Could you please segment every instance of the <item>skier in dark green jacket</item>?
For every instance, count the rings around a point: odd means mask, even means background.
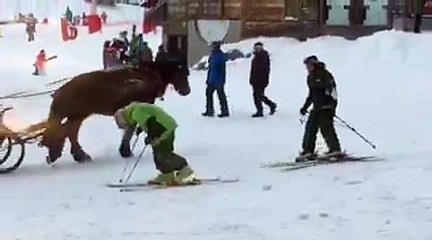
[[[319,61],[316,56],[310,56],[303,61],[308,71],[307,82],[309,93],[304,104],[300,110],[301,115],[305,115],[311,105],[313,106],[308,118],[303,139],[303,150],[298,158],[296,158],[296,161],[302,161],[312,159],[315,157],[315,144],[318,131],[320,131],[328,146],[329,152],[325,153],[322,157],[338,157],[343,155],[338,137],[336,133],[333,121],[336,111],[337,103],[337,97],[336,84],[333,76],[326,68],[324,63]]]
[[[158,106],[153,104],[137,102],[134,102],[124,108],[117,111],[114,116],[117,126],[121,129],[126,129],[130,127],[138,125],[147,135],[145,143],[151,145],[153,150],[153,156],[156,167],[161,173],[154,179],[149,181],[150,184],[173,185],[186,184],[195,180],[196,180],[194,172],[190,167],[185,158],[174,153],[174,149],[175,131],[178,125],[172,116],[171,116]]]

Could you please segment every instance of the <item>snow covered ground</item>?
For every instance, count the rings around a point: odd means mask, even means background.
[[[272,74],[268,95],[279,103],[277,115],[260,119],[251,119],[250,115],[254,110],[248,80],[249,60],[240,60],[228,64],[227,90],[232,117],[228,119],[209,119],[200,117],[204,104],[205,72],[191,72],[192,94],[186,98],[169,91],[165,101],[158,103],[175,116],[180,125],[176,144],[177,152],[185,156],[201,177],[231,176],[240,177],[241,183],[128,193],[123,193],[103,187],[105,183],[117,181],[124,165],[117,151],[121,135],[110,118],[95,116],[86,121],[80,136],[81,143],[94,159],[93,163],[81,165],[74,163],[67,148],[55,168],[47,166],[44,161],[46,150],[30,145],[23,166],[12,174],[0,176],[0,239],[50,240],[69,239],[102,240],[160,240],[231,240],[236,239],[303,240],[362,240],[366,239],[417,240],[432,240],[432,172],[430,140],[431,75],[430,58],[432,50],[427,43],[432,41],[432,34],[413,35],[409,33],[384,32],[352,42],[335,37],[324,37],[301,43],[290,39],[261,39],[272,55]],[[291,172],[258,168],[261,162],[292,160],[300,148],[303,127],[299,122],[298,110],[306,95],[305,76],[302,61],[308,54],[316,54],[325,62],[336,77],[340,98],[338,114],[378,145],[378,151],[373,151],[350,131],[341,127],[337,128],[344,149],[359,155],[376,155],[385,157],[388,161],[373,163],[361,163],[325,166]],[[5,26],[3,30],[5,37],[0,40],[0,96],[19,91],[43,90],[46,83],[86,71],[101,68],[101,47],[103,39],[111,37],[122,28],[105,29],[103,35],[86,36],[80,35],[78,41],[63,43],[58,39],[58,29],[40,27],[35,43],[27,43],[22,29]],[[1,101],[5,105],[12,105],[16,108],[5,120],[17,130],[47,117],[50,98],[45,96],[28,99]],[[42,47],[49,55],[56,54],[60,56],[48,64],[48,79],[31,76],[34,57]],[[156,174],[149,152],[135,174],[134,181],[144,181]],[[255,39],[228,46],[249,50]],[[155,51],[160,40],[160,36],[149,36],[148,40]]]

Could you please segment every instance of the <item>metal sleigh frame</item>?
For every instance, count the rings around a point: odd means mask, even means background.
[[[8,107],[0,110],[0,154],[3,156],[0,156],[0,174],[4,174],[9,173],[17,169],[22,163],[24,159],[25,155],[25,144],[32,144],[40,141],[45,130],[47,123],[46,121],[31,125],[22,131],[16,132],[7,127],[4,123],[4,116],[6,112],[13,109],[12,107]],[[19,154],[17,158],[12,156],[13,151],[17,151]],[[9,165],[11,162],[14,164]],[[9,166],[6,166],[7,163]]]

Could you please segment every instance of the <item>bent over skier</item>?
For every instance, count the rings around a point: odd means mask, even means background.
[[[161,172],[155,179],[149,181],[150,184],[175,185],[187,184],[196,180],[194,172],[188,164],[185,158],[174,153],[174,149],[175,131],[178,125],[172,116],[171,116],[158,106],[153,104],[137,102],[134,102],[124,108],[117,111],[114,116],[117,126],[121,129],[127,130],[126,129],[137,124],[141,129],[147,133],[145,140],[146,145],[151,144],[153,151],[153,157],[156,168]]]
[[[317,56],[309,56],[303,61],[308,71],[307,82],[309,93],[303,106],[300,110],[301,115],[306,115],[309,107],[313,105],[312,111],[310,112],[305,129],[302,146],[303,150],[296,161],[302,161],[315,158],[315,144],[318,131],[320,131],[324,138],[329,149],[329,152],[325,153],[322,157],[337,157],[342,156],[342,154],[339,140],[334,127],[333,118],[335,116],[337,104],[337,99],[336,84],[332,75],[326,68],[324,62],[319,62]]]

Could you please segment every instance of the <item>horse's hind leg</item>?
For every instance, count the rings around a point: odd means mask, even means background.
[[[76,117],[72,118],[68,118],[64,126],[68,137],[71,144],[71,154],[76,162],[83,162],[91,160],[91,158],[82,148],[78,141],[78,138],[79,130],[85,118],[86,117]]]

